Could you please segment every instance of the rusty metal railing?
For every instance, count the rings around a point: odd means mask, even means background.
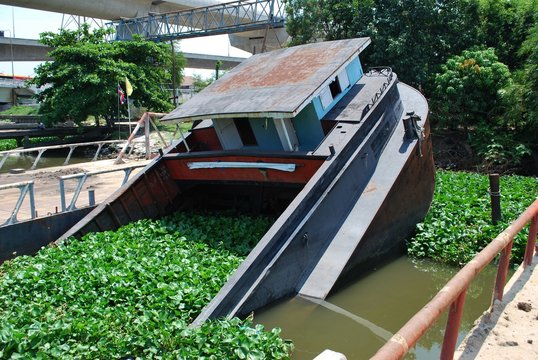
[[[436,296],[417,313],[371,358],[376,360],[401,359],[418,341],[424,334],[449,307],[450,309],[441,352],[440,359],[453,359],[467,290],[470,284],[487,265],[500,253],[501,255],[498,268],[495,286],[493,290],[493,301],[502,299],[504,291],[514,237],[530,222],[526,250],[522,266],[526,267],[530,265],[535,251],[538,226],[538,198],[510,225],[464,267],[438,292]]]

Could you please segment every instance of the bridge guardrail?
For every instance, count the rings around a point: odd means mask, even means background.
[[[125,184],[128,180],[131,173],[136,168],[144,167],[146,165],[133,165],[133,166],[118,168],[120,169],[112,169],[67,175],[60,177],[59,183],[60,189],[60,194],[61,208],[62,212],[67,211],[71,211],[76,209],[75,205],[78,198],[82,190],[83,185],[90,176],[114,172],[120,171],[124,171],[124,177],[121,186]],[[65,180],[70,179],[77,179],[78,181],[75,191],[69,205],[66,205]]]
[[[110,173],[120,171],[124,171],[124,177],[120,186],[124,185],[128,181],[131,174],[134,169],[143,167],[146,165],[133,165],[131,166],[125,166],[120,168],[81,173],[62,176],[59,181],[60,191],[61,212],[71,211],[76,209],[75,205],[78,198],[87,179],[95,175]],[[29,181],[26,181],[2,185],[0,185],[0,191],[16,188],[20,190],[20,194],[12,212],[7,220],[3,223],[0,226],[11,225],[18,222],[17,216],[23,203],[27,194],[29,197],[31,219],[37,218],[35,199],[34,180]],[[66,203],[65,180],[76,179],[78,180],[75,191],[68,207]],[[58,208],[56,206],[56,212],[58,212]]]
[[[20,190],[19,197],[11,214],[9,218],[1,225],[10,225],[18,222],[17,217],[19,211],[24,201],[27,194],[29,194],[30,208],[31,217],[32,219],[36,217],[35,203],[34,190],[34,181],[23,181],[25,182],[11,183],[13,184],[0,185],[0,191],[8,189],[17,188]]]
[[[36,169],[38,163],[42,156],[45,151],[53,149],[58,149],[69,148],[70,150],[63,164],[63,165],[67,165],[69,162],[73,152],[77,147],[82,146],[88,146],[97,145],[98,147],[96,152],[94,156],[91,161],[96,161],[104,144],[108,144],[119,143],[124,143],[126,140],[108,140],[104,141],[98,141],[82,143],[76,143],[70,144],[49,146],[43,147],[38,147],[26,149],[22,149],[2,151],[0,153],[1,158],[0,163],[0,168],[1,170],[10,155],[34,152],[39,152],[30,169],[31,170]]]
[[[514,237],[530,222],[530,226],[524,260],[522,266],[527,267],[531,264],[535,250],[538,227],[538,198],[512,223],[452,278],[437,294],[437,295],[409,320],[371,359],[379,360],[400,359],[407,353],[446,310],[450,307],[440,358],[444,360],[453,359],[459,331],[467,289],[471,283],[486,266],[500,253],[501,255],[498,267],[492,302],[503,299],[504,291]]]

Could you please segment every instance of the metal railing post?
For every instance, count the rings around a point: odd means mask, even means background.
[[[1,169],[7,160],[9,156],[9,153],[5,152],[7,153],[4,153],[1,161],[0,162],[0,169]]]
[[[134,168],[127,168],[122,170],[124,170],[124,177],[122,181],[122,185],[124,185],[128,180],[133,169]]]
[[[495,226],[502,218],[501,211],[501,205],[500,201],[501,197],[500,192],[500,178],[499,174],[489,174],[490,191],[491,205],[491,212],[492,222]]]
[[[14,208],[10,216],[4,225],[10,225],[18,222],[17,217],[19,211],[23,203],[27,193],[30,192],[30,205],[31,217],[35,219],[35,207],[33,189],[33,181],[27,181],[29,182],[24,182],[5,185],[2,186],[2,189],[17,188],[19,189],[19,196],[16,203]]]
[[[35,160],[31,168],[29,169],[34,170],[35,170],[40,159],[42,155],[46,150],[47,149],[42,149],[38,150],[38,155]]]
[[[534,253],[534,250],[536,246],[536,242],[538,229],[538,215],[535,215],[532,219],[528,235],[526,248],[523,265],[526,269],[526,267],[531,265]]]
[[[513,244],[513,239],[507,245],[501,252],[500,260],[498,266],[494,291],[492,303],[496,300],[502,301],[504,293],[504,289],[508,272],[511,253],[512,248]]]
[[[105,143],[99,143],[98,146],[98,148],[93,158],[92,157],[92,161],[96,161],[104,144]]]
[[[90,186],[88,189],[88,199],[90,207],[95,205],[95,190],[94,188]]]
[[[73,152],[76,147],[74,146],[70,146],[70,150],[63,164],[63,165],[67,165],[68,164]]]
[[[88,176],[89,175],[85,174],[79,178],[78,183],[69,206],[68,206],[67,210],[70,211],[76,209],[76,205],[75,207],[76,201],[77,201],[83,186]]]
[[[464,304],[465,302],[467,289],[464,289],[459,295],[455,301],[451,304],[450,308],[443,342],[441,351],[440,360],[452,360],[454,355],[455,349],[457,342],[459,330],[463,313]]]
[[[59,182],[60,192],[61,211],[64,212],[66,211],[66,205],[65,192],[65,188],[64,179],[60,178]]]
[[[149,159],[151,154],[150,143],[150,129],[149,116],[147,116],[144,122],[145,145],[146,153],[146,159]]]
[[[33,220],[36,216],[37,218],[37,213],[35,207],[34,185],[34,183],[33,182],[32,182],[28,184],[29,190],[30,209],[31,213],[31,217]]]

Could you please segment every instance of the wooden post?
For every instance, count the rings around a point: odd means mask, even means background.
[[[144,125],[145,137],[145,141],[146,155],[146,159],[149,159],[150,157],[151,150],[150,145],[150,123],[149,121],[150,117],[146,112],[145,115]]]

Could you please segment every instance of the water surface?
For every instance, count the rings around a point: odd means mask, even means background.
[[[368,359],[421,308],[436,294],[459,269],[425,260],[412,260],[406,257],[401,257],[375,270],[319,304],[300,298],[291,299],[254,315],[254,322],[264,324],[267,328],[280,327],[284,338],[292,339],[296,347],[292,359],[312,359],[326,348],[343,353],[350,359]],[[479,276],[468,290],[460,333],[460,342],[471,328],[473,323],[489,306],[491,300],[496,268],[488,266]],[[408,355],[406,359],[439,359],[440,349],[446,323],[445,314]]]

